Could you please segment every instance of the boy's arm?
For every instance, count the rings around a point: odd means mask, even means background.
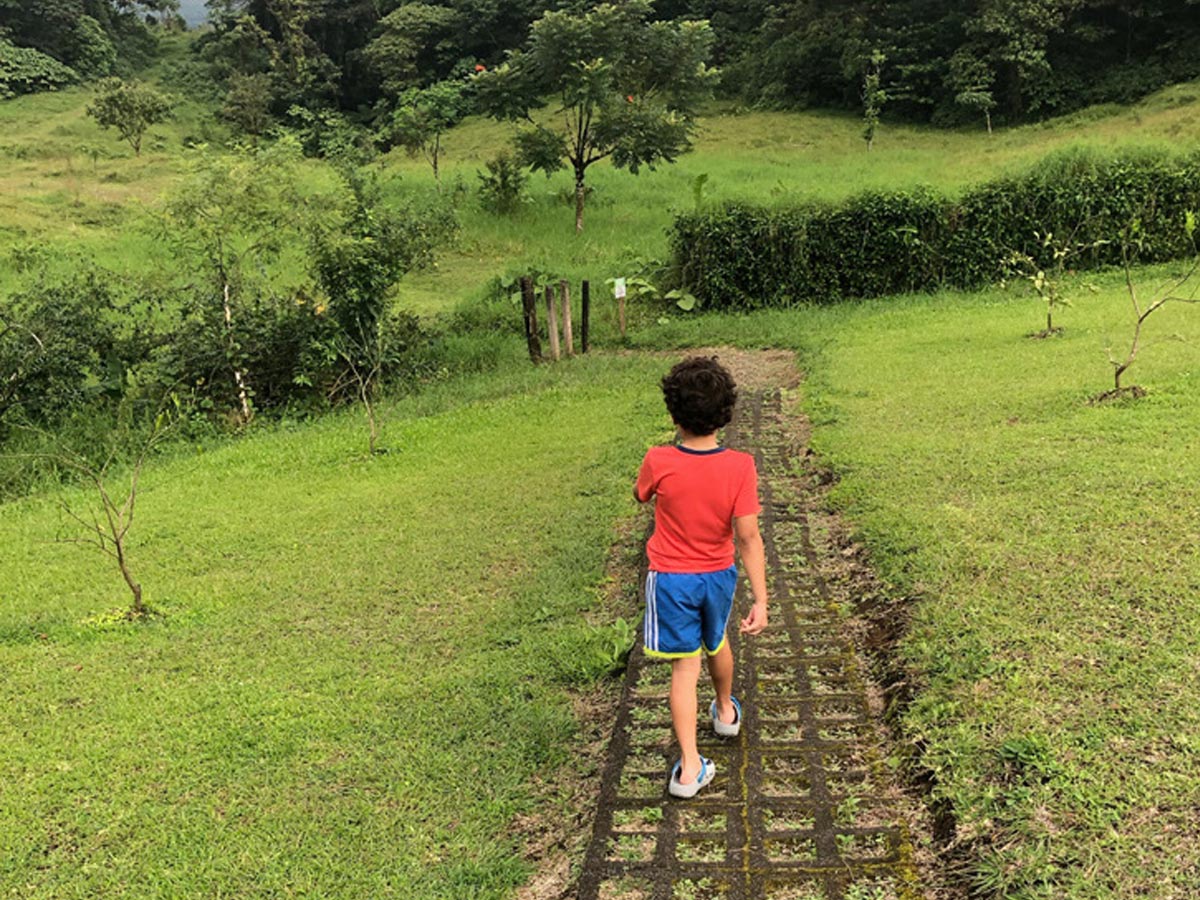
[[[740,633],[759,634],[768,625],[768,615],[767,610],[768,598],[765,571],[765,556],[763,543],[758,524],[758,515],[734,516],[733,521],[734,536],[738,551],[750,582],[754,603],[748,616],[741,621]]]
[[[633,490],[633,496],[640,503],[647,503],[655,493],[655,486],[649,458],[649,453],[642,463]]]

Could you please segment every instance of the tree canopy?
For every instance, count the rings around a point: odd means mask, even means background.
[[[1172,82],[1200,77],[1200,0],[738,0],[656,0],[643,11],[646,22],[707,21],[712,33],[710,62],[723,70],[721,91],[754,104],[860,108],[864,73],[874,52],[884,53],[879,86],[888,98],[887,115],[942,124],[1014,122],[1065,112],[1091,103],[1129,101]],[[221,90],[238,89],[232,108],[243,105],[248,83],[260,98],[264,82],[237,79],[265,75],[270,115],[281,118],[292,106],[332,108],[359,119],[389,120],[404,92],[429,87],[479,63],[493,69],[529,40],[533,23],[553,13],[583,15],[597,3],[525,0],[208,0],[211,27],[197,43]],[[52,88],[69,80],[132,74],[153,53],[154,41],[146,21],[174,17],[178,0],[0,0],[0,93]],[[615,0],[617,9],[641,8],[644,0]]]
[[[684,21],[673,23],[649,21],[652,7],[648,0],[630,0],[619,4],[604,3],[584,13],[550,12],[534,23],[527,48],[510,54],[508,60],[494,71],[481,71],[475,78],[482,109],[497,118],[524,121],[527,125],[516,137],[519,156],[524,163],[547,174],[568,166],[575,177],[576,231],[583,230],[586,169],[603,158],[636,174],[641,167],[671,162],[689,147],[697,106],[712,88],[716,72],[707,66],[713,38],[707,22]],[[557,117],[534,119],[533,112],[547,105],[550,97],[558,101]]]
[[[25,71],[35,64],[45,73],[39,78],[8,77],[0,70],[0,93],[19,93],[59,86],[62,82],[63,68],[84,79],[129,73],[150,61],[155,51],[155,42],[147,20],[168,19],[178,14],[178,0],[0,0],[0,41],[8,48],[2,56],[14,69],[19,59]]]

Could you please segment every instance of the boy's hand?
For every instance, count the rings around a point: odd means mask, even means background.
[[[768,623],[767,604],[765,600],[753,604],[748,616],[742,620],[739,631],[743,634],[756,635],[763,631]]]

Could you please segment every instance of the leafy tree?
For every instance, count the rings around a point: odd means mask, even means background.
[[[993,133],[991,111],[996,105],[993,93],[994,74],[987,62],[978,56],[967,46],[956,52],[950,60],[947,85],[954,94],[955,103],[967,109],[984,113],[988,134]]]
[[[270,79],[264,73],[246,74],[236,73],[229,78],[229,87],[220,114],[241,132],[250,136],[256,141],[266,130],[272,122],[270,111],[271,98]]]
[[[1010,113],[1017,116],[1045,105],[1055,87],[1048,50],[1052,35],[1061,32],[1073,8],[1079,6],[1079,0],[983,0],[977,13],[966,25],[966,31],[991,48],[991,53],[1006,75]]]
[[[170,98],[150,87],[134,82],[127,82],[117,78],[104,79],[99,85],[97,95],[86,110],[104,130],[114,126],[122,138],[127,141],[139,157],[143,137],[148,127],[166,120],[172,112],[172,102]]]
[[[329,319],[333,327],[322,343],[325,357],[340,368],[328,392],[335,402],[350,394],[362,403],[369,422],[369,453],[377,452],[378,420],[374,400],[384,374],[397,363],[396,357],[409,349],[407,342],[420,333],[414,318],[402,315],[388,317],[387,306],[392,290],[404,273],[431,260],[435,245],[453,225],[440,216],[386,208],[382,203],[382,188],[376,179],[356,167],[344,166],[341,173],[352,198],[345,219],[314,219],[312,234],[312,274],[328,300]]]
[[[253,75],[269,73],[271,65],[271,36],[251,15],[234,16],[230,10],[213,10],[210,3],[210,14],[215,16],[212,30],[199,38],[196,45],[199,55],[211,66],[215,76],[222,81],[231,78],[234,74]]]
[[[82,15],[75,26],[73,37],[74,46],[72,56],[73,67],[88,79],[112,75],[117,61],[117,50],[111,38],[96,19],[87,15]]]
[[[462,50],[452,41],[460,17],[454,10],[444,6],[420,3],[406,3],[399,6],[381,20],[378,34],[363,50],[364,59],[380,81],[385,96],[394,97],[440,73],[458,58]]]
[[[162,233],[182,263],[197,274],[200,299],[198,312],[222,348],[225,376],[232,381],[237,403],[236,415],[243,426],[254,416],[254,373],[249,370],[249,335],[247,324],[255,293],[269,289],[263,282],[264,267],[279,256],[288,234],[295,234],[306,207],[296,189],[295,169],[300,150],[293,141],[282,140],[263,150],[243,151],[227,157],[201,152],[192,162],[192,172],[169,200],[162,221]]]
[[[20,421],[40,426],[52,426],[58,418],[109,388],[124,375],[123,367],[114,364],[117,360],[117,337],[113,322],[116,310],[114,296],[99,273],[88,272],[62,282],[39,281],[27,289],[0,302],[0,421]]]
[[[460,79],[443,81],[422,89],[412,88],[402,94],[393,113],[387,132],[388,138],[406,149],[410,156],[424,155],[431,165],[435,179],[440,189],[439,163],[442,151],[442,135],[461,120],[469,111],[469,83]]]
[[[709,93],[716,73],[707,66],[713,36],[707,22],[651,22],[649,0],[631,0],[620,5],[602,4],[585,12],[550,12],[533,24],[527,49],[512,53],[502,66],[475,76],[483,109],[497,119],[523,120],[529,125],[516,136],[517,153],[524,163],[549,175],[566,166],[574,172],[577,233],[583,229],[587,169],[604,158],[636,175],[640,167],[672,162],[689,148],[698,102]],[[545,105],[547,94],[559,100],[558,118],[535,119],[532,113]]]
[[[872,148],[882,108],[888,99],[888,95],[881,85],[881,69],[886,58],[882,51],[876,50],[872,54],[865,72],[863,82],[864,138],[869,152]]]

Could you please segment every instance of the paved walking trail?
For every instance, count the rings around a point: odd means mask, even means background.
[[[640,637],[629,662],[620,710],[608,750],[593,834],[578,887],[579,900],[909,900],[923,896],[916,879],[912,845],[896,805],[859,661],[830,594],[806,510],[812,487],[796,470],[798,447],[786,424],[779,390],[743,391],[735,418],[725,433],[725,444],[754,453],[759,467],[763,531],[772,604],[770,628],[757,638],[740,639],[733,628],[730,637],[737,662],[735,690],[745,709],[742,735],[727,742],[714,737],[707,716],[706,677],[701,681],[700,750],[717,764],[717,779],[694,800],[678,801],[666,796],[666,775],[676,756],[666,699],[671,666],[644,658]],[[735,610],[747,609],[745,580],[739,586]]]

